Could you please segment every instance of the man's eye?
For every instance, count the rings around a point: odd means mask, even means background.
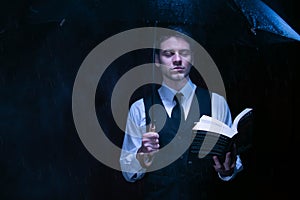
[[[191,55],[191,51],[187,50],[182,50],[181,52],[180,50],[180,55],[183,56],[190,56]]]
[[[163,55],[169,57],[174,55],[174,52],[172,51],[165,51],[164,50]]]

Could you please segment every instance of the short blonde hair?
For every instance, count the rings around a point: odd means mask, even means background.
[[[189,29],[185,27],[173,25],[171,25],[166,28],[172,30],[169,32],[164,32],[163,34],[157,35],[157,38],[155,44],[155,53],[158,54],[159,54],[160,50],[160,46],[162,42],[163,42],[171,37],[178,37],[183,39],[189,43],[191,50],[193,49],[193,43],[191,39],[192,37],[191,31],[189,31]],[[174,32],[175,30],[175,34]]]

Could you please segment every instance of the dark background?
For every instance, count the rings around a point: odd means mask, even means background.
[[[0,3],[0,114],[0,199],[6,200],[11,199],[103,199],[105,195],[111,198],[134,199],[132,195],[139,197],[141,184],[133,184],[125,182],[120,172],[113,170],[96,160],[86,149],[79,138],[74,125],[71,106],[73,84],[80,65],[91,50],[104,40],[119,32],[133,28],[156,25],[172,23],[184,24],[191,27],[196,34],[195,38],[206,47],[219,68],[225,84],[228,102],[234,116],[246,107],[254,108],[254,121],[251,147],[241,155],[245,163],[245,170],[232,182],[220,185],[220,194],[234,199],[271,198],[290,199],[294,190],[292,181],[298,173],[296,152],[299,138],[295,129],[296,117],[296,68],[299,64],[298,60],[299,42],[264,43],[253,38],[242,18],[238,20],[237,13],[222,13],[212,1],[190,1],[184,13],[178,14],[182,8],[175,3],[169,9],[175,9],[173,18],[166,10],[152,9],[166,1],[105,1],[97,0],[33,1],[7,0]],[[123,133],[116,128],[110,112],[110,95],[115,83],[129,69],[148,60],[140,55],[150,55],[148,51],[131,52],[116,60],[102,77],[96,95],[96,105],[99,112],[99,122],[110,139],[117,145],[121,145]],[[295,1],[266,1],[278,13],[299,33],[300,29],[298,9]],[[209,14],[209,18],[197,12],[201,2],[205,2],[203,6]],[[237,31],[234,25],[242,29]],[[178,18],[181,14],[186,18]]]

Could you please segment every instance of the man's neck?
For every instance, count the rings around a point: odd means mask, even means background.
[[[187,77],[179,81],[168,80],[164,80],[164,83],[169,87],[177,91],[180,91],[187,83],[189,79],[189,77]]]

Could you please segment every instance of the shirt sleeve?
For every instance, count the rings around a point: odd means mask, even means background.
[[[142,134],[146,131],[146,126],[144,106],[143,100],[142,99],[132,104],[128,114],[125,132],[121,153],[120,160],[120,164],[123,176],[126,180],[130,182],[134,182],[140,179],[144,176],[146,169],[142,167],[136,157],[137,152],[141,145],[142,141]]]
[[[232,118],[230,110],[227,102],[224,97],[215,93],[212,93],[212,117],[217,119],[223,122],[229,126],[233,125],[232,124]],[[243,165],[239,155],[237,155],[236,164],[233,174],[231,176],[227,176],[225,177],[218,174],[221,180],[226,181],[232,180],[237,174],[239,172],[243,170]]]
[[[232,118],[230,110],[228,105],[227,102],[224,97],[218,94],[214,93],[212,93],[212,117],[216,119],[225,123],[226,124],[231,127],[232,123]]]

